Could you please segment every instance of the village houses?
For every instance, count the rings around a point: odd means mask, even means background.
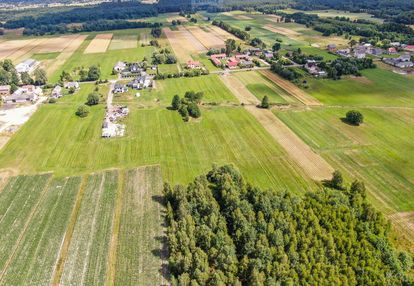
[[[39,97],[43,95],[43,90],[39,87],[37,87],[33,85],[26,85],[19,88],[12,94],[8,96],[3,97],[3,102],[7,104],[22,103],[30,102],[32,103],[36,102]]]

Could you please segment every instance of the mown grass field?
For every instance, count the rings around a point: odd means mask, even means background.
[[[164,285],[168,278],[168,272],[165,264],[168,254],[166,247],[166,238],[163,223],[162,186],[161,170],[159,166],[148,167],[129,170],[126,173],[124,185],[125,185],[123,197],[121,219],[117,249],[117,254],[115,280],[115,285]]]
[[[377,207],[389,213],[394,211],[401,212],[414,211],[414,164],[410,158],[414,158],[414,110],[392,109],[369,109],[365,108],[359,109],[365,115],[365,123],[359,127],[351,126],[341,121],[349,108],[327,108],[308,111],[277,112],[276,115],[281,119],[309,145],[323,155],[334,167],[342,170],[350,178],[357,178],[365,182],[370,191],[370,196]]]
[[[398,106],[402,107],[407,106],[414,107],[414,82],[411,78],[394,73],[388,70],[378,68],[376,69],[362,71],[363,77],[350,77],[344,78],[338,81],[314,79],[309,79],[309,89],[306,91],[325,104],[334,105],[369,106]]]

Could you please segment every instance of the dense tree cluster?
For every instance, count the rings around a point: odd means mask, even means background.
[[[204,94],[203,92],[199,92],[189,91],[185,93],[184,98],[181,98],[177,95],[174,96],[172,101],[171,108],[173,110],[177,110],[180,114],[185,122],[189,121],[190,117],[194,118],[198,118],[201,117],[201,111],[198,105],[200,104]]]
[[[17,88],[17,86],[21,84],[28,85],[26,84],[45,85],[47,82],[47,77],[46,73],[42,68],[38,68],[33,72],[33,76],[26,72],[24,72],[19,75],[15,69],[14,65],[10,59],[5,59],[4,61],[0,61],[0,85],[11,85],[11,92],[14,92]]]
[[[285,79],[290,80],[288,81],[293,81],[297,80],[302,77],[302,74],[298,72],[295,68],[284,67],[281,63],[277,62],[273,62],[271,66],[271,71],[272,71],[280,76]]]
[[[371,58],[356,59],[354,58],[339,58],[327,63],[322,62],[319,65],[321,68],[327,70],[329,77],[333,79],[340,79],[344,75],[350,75],[361,76],[361,70],[367,69],[371,69],[376,68],[376,66]]]
[[[214,25],[219,27],[228,32],[241,39],[242,40],[248,40],[250,37],[249,33],[240,29],[233,27],[226,23],[222,21],[215,20],[211,23]]]
[[[391,246],[387,237],[389,225],[381,213],[377,212],[367,201],[364,185],[357,181],[348,188],[341,191],[329,189],[307,193],[301,198],[286,192],[265,191],[247,184],[236,170],[230,166],[215,167],[207,175],[199,176],[186,187],[178,186],[171,188],[167,183],[164,187],[164,193],[167,204],[167,213],[169,253],[169,265],[172,276],[172,285],[410,285],[409,277],[404,274],[412,265],[412,258],[406,253],[397,253]]]
[[[358,126],[363,123],[364,119],[364,117],[362,113],[356,110],[351,110],[346,113],[346,117],[345,119],[348,123],[353,125]]]
[[[177,59],[176,58],[171,52],[169,49],[162,49],[157,52],[153,53],[152,58],[152,63],[157,65],[160,64],[173,64],[177,63]]]

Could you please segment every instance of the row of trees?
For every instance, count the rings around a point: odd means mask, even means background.
[[[181,98],[177,95],[174,96],[172,100],[171,109],[179,112],[185,122],[189,121],[190,117],[194,118],[198,118],[201,117],[201,111],[198,105],[200,104],[204,94],[203,92],[198,92],[190,91],[185,93],[184,98]]]
[[[214,25],[219,27],[228,32],[241,39],[242,40],[248,40],[250,37],[249,33],[246,32],[240,29],[233,27],[226,23],[222,21],[215,20],[211,23]]]
[[[262,189],[246,184],[240,173],[232,166],[215,167],[205,175],[200,176],[187,186],[164,186],[164,194],[167,205],[167,213],[169,253],[169,265],[172,276],[172,285],[409,285],[413,282],[406,274],[412,266],[412,259],[406,252],[398,252],[392,248],[388,238],[389,224],[381,213],[377,212],[367,201],[365,188],[363,183],[356,181],[348,188],[344,187],[340,190],[328,189],[306,193],[303,197],[294,196],[288,191],[278,192]]]
[[[80,68],[78,73],[79,77],[79,81],[83,82],[88,81],[96,81],[100,79],[101,75],[101,71],[100,66],[95,65],[91,65],[88,69],[82,68],[84,67]],[[60,82],[70,82],[74,81],[74,79],[72,75],[68,72],[64,70],[63,70],[60,76]]]
[[[356,59],[354,58],[338,58],[333,61],[329,62],[322,62],[318,65],[323,69],[328,71],[328,77],[329,77],[335,80],[340,79],[344,75],[350,75],[361,76],[361,70],[367,69],[371,69],[376,68],[376,66],[371,58]]]

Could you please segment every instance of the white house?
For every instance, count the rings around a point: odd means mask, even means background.
[[[56,85],[52,92],[51,97],[52,98],[57,98],[55,99],[62,97],[62,87],[60,85]]]
[[[127,65],[126,64],[125,62],[120,61],[118,62],[117,62],[113,69],[115,69],[113,70],[119,73],[125,70]]]
[[[74,88],[76,90],[80,89],[80,85],[79,82],[66,82],[68,83],[64,83],[64,87],[67,89]]]
[[[113,93],[123,93],[128,91],[128,89],[125,85],[121,84],[115,84],[114,88]]]
[[[43,95],[43,91],[40,87],[36,87],[32,85],[25,85],[16,90],[13,94],[9,96],[5,96],[3,99],[4,102],[9,104],[14,103],[18,103],[31,102],[33,103],[37,101],[38,97]]]
[[[18,64],[15,68],[18,73],[23,73],[25,72],[30,73],[34,71],[39,64],[39,62],[33,59],[28,59],[24,61],[23,62]]]

